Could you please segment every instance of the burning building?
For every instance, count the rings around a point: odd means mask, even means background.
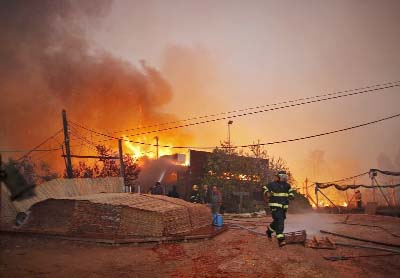
[[[186,157],[182,154],[165,155],[159,158],[164,162],[152,163],[158,165],[156,166],[158,173],[153,175],[153,178],[161,177],[163,178],[160,180],[154,178],[152,182],[159,181],[165,186],[166,191],[170,189],[173,185],[177,185],[178,192],[183,199],[188,199],[192,188],[193,184],[201,185],[207,173],[207,164],[212,154],[211,152],[189,150]],[[226,172],[223,176],[224,179],[232,179],[237,178],[243,185],[243,190],[246,191],[246,183],[251,182],[259,182],[259,176],[246,173],[242,173],[235,175]],[[235,158],[247,162],[260,162],[264,165],[265,173],[262,174],[267,175],[269,171],[268,168],[268,159],[258,159],[249,157],[234,155]],[[249,192],[257,199],[261,199],[260,192],[257,190],[253,190],[253,192]],[[152,169],[153,174],[156,169]],[[144,187],[147,188],[148,184]]]

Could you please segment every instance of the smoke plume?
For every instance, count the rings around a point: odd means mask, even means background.
[[[138,67],[128,62],[115,57],[104,51],[94,49],[85,35],[85,27],[96,26],[101,18],[107,14],[111,4],[108,0],[85,1],[53,0],[31,1],[8,0],[2,2],[0,13],[0,28],[3,39],[0,45],[0,84],[1,91],[0,114],[0,147],[9,147],[26,148],[34,146],[57,130],[61,128],[61,110],[65,108],[70,119],[100,130],[118,130],[154,122],[171,121],[175,116],[159,112],[171,99],[173,94],[171,86],[159,71],[142,61]],[[178,141],[190,140],[190,136],[177,131],[168,135]]]

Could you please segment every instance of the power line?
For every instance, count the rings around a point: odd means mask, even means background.
[[[6,149],[0,150],[0,153],[13,153],[36,152],[49,152],[53,151],[60,150],[60,148],[53,148],[51,149],[38,149],[34,150],[26,149]]]
[[[24,158],[26,157],[33,152],[35,152],[37,150],[43,145],[49,141],[55,138],[63,129],[61,129],[59,130],[51,136],[46,139],[41,143],[32,149],[30,150],[25,154],[16,160],[19,161]]]
[[[400,116],[400,114],[396,114],[388,117],[373,121],[346,128],[341,129],[323,133],[308,136],[297,138],[272,142],[257,144],[244,145],[240,146],[235,146],[235,148],[242,147],[247,147],[261,145],[270,145],[284,143],[309,139],[313,138],[332,134],[341,132],[346,131],[357,128],[373,124],[387,120],[398,117]]]
[[[345,178],[338,180],[327,182],[314,182],[313,185],[318,184],[316,183],[321,184],[329,184],[338,183],[352,179],[363,176],[370,173],[369,172],[368,170],[367,172],[361,173],[360,174]]]
[[[263,143],[251,144],[245,145],[231,146],[231,148],[245,148],[249,147],[271,145],[291,142],[304,140],[328,135],[332,134],[346,131],[366,126],[374,124],[391,119],[395,118],[400,116],[400,113],[395,115],[390,116],[369,122],[360,124],[353,126],[332,131],[317,134],[296,138],[277,141]],[[162,145],[158,145],[159,147],[179,149],[214,149],[215,146],[206,147],[190,146],[180,146]],[[137,142],[127,139],[121,139],[124,141],[139,144],[156,147],[156,144],[152,144],[141,142]],[[119,139],[118,137],[113,139]]]
[[[135,134],[127,135],[130,136],[136,136],[148,134],[158,132],[171,130],[179,128],[188,127],[208,123],[225,120],[242,117],[262,113],[267,112],[293,107],[310,104],[333,99],[336,99],[349,96],[367,93],[372,92],[377,92],[380,90],[388,88],[399,87],[400,85],[400,84],[394,85],[376,89],[371,89],[364,91],[353,93],[337,96],[320,99],[309,101],[299,103],[295,104],[286,105],[279,107],[250,112],[229,116],[208,120],[192,123],[171,127],[151,131],[143,132]]]
[[[145,126],[128,129],[116,131],[112,131],[111,134],[120,133],[135,130],[145,129],[160,126],[190,121],[194,120],[198,120],[206,118],[213,117],[230,114],[247,111],[252,110],[260,109],[266,107],[274,106],[291,103],[301,101],[330,96],[363,90],[391,85],[399,83],[400,81],[391,82],[373,85],[368,86],[364,87],[331,93],[319,95],[303,98],[275,103],[262,105],[240,109],[217,113],[204,115],[202,116],[197,116],[185,119],[160,123],[153,124]]]
[[[71,148],[76,147],[82,147],[84,145],[89,148],[97,152],[98,150],[93,145],[89,143],[84,141],[81,137],[76,134],[72,132],[70,132],[71,135],[82,142],[80,145],[77,145],[71,146]]]
[[[126,137],[143,135],[153,133],[172,130],[180,128],[189,127],[202,124],[214,122],[236,118],[268,112],[287,108],[300,106],[319,102],[351,96],[374,92],[381,92],[381,90],[400,86],[400,84],[392,84],[394,85],[389,85],[385,87],[376,88],[352,93],[344,94],[337,96],[333,96],[325,98],[292,104],[282,106],[274,108],[266,109],[250,112],[229,116],[197,122],[171,127],[164,128],[156,130],[148,131],[129,135]],[[113,139],[118,139],[118,138],[110,135],[95,131],[91,129],[85,127],[79,124],[69,121],[79,127],[92,132],[99,135]],[[99,141],[100,142],[109,141],[107,140]],[[138,143],[139,144],[147,144],[145,143]]]

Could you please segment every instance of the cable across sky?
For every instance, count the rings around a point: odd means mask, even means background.
[[[130,137],[165,131],[208,123],[242,117],[293,107],[315,103],[339,98],[376,92],[383,92],[384,89],[392,88],[400,86],[400,81],[395,81],[381,84],[327,94],[292,100],[282,102],[273,104],[269,104],[230,111],[196,117],[165,123],[158,124],[147,126],[148,127],[164,125],[198,119],[203,119],[220,115],[228,115],[223,117],[211,119],[175,126],[163,128],[156,130],[147,131],[129,135],[125,137]],[[389,117],[355,126],[333,131],[303,137],[272,142],[262,143],[259,145],[269,145],[308,139],[344,131],[368,125],[400,116],[398,115],[394,115]],[[33,152],[43,152],[59,150],[60,148],[38,149],[50,140],[55,138],[62,130],[61,128],[52,136],[47,139],[31,150],[2,150],[2,152],[28,152],[22,156],[17,160],[20,160]],[[104,133],[96,131],[75,122],[68,121],[73,125],[100,136],[109,138],[107,139],[95,142],[90,142],[92,145],[112,140],[117,140],[121,138]],[[181,146],[159,145],[159,147],[183,149],[183,148],[200,149],[212,149],[216,147],[206,147],[200,146],[196,147],[192,146]],[[157,146],[157,145],[149,143],[135,141],[127,138],[123,138],[122,140],[136,144],[151,146]],[[243,148],[253,146],[255,144],[248,144],[250,145],[232,146],[235,148]],[[256,110],[263,107],[266,107],[279,105],[287,103],[284,105],[267,109],[266,109]],[[229,115],[238,112],[248,111],[257,110],[240,114]],[[147,127],[137,127],[139,128],[129,129],[124,131],[146,128]],[[296,102],[301,101],[303,102],[296,103]]]
[[[387,85],[383,87],[371,88],[366,90],[343,94],[319,99],[302,102],[298,103],[285,105],[278,107],[249,112],[240,114],[211,119],[198,122],[189,123],[182,125],[164,128],[156,130],[142,132],[125,136],[126,137],[131,137],[149,134],[158,132],[167,131],[175,129],[187,127],[214,122],[248,116],[272,111],[305,105],[335,99],[351,96],[375,92],[381,92],[385,89],[396,87],[400,87],[399,81],[390,83],[392,85]],[[96,142],[99,143],[115,139],[121,139],[119,138],[105,133],[99,132],[72,121],[68,121],[71,123],[81,128],[91,132],[98,135],[109,138],[109,139],[102,140]],[[131,142],[137,144],[153,146],[153,144],[145,143],[144,142],[130,141]]]
[[[129,131],[138,130],[173,124],[195,120],[199,120],[207,118],[214,117],[236,113],[252,110],[256,110],[267,107],[280,105],[292,103],[300,101],[304,101],[312,99],[330,96],[348,93],[351,92],[369,89],[373,88],[393,85],[399,83],[400,81],[391,82],[373,85],[368,86],[354,89],[352,89],[325,94],[302,98],[291,100],[276,103],[257,106],[240,109],[229,111],[217,113],[200,116],[195,116],[190,118],[179,120],[172,121],[161,123],[149,124],[151,125],[137,127],[123,130],[115,131],[111,131],[112,134],[128,132]]]
[[[374,124],[395,118],[400,117],[400,113],[394,115],[383,118],[377,120],[364,123],[336,130],[301,137],[270,142],[242,145],[231,146],[230,148],[244,148],[256,146],[262,146],[278,144],[305,140],[309,139],[328,135],[342,132],[362,127]],[[161,147],[167,148],[182,149],[213,149],[217,146],[181,146],[163,145],[159,145],[133,141],[129,139],[121,138],[114,137],[113,139],[119,140],[120,139],[127,142],[144,145],[156,147],[156,146]]]
[[[51,136],[46,139],[38,145],[16,160],[19,161],[28,156],[33,152],[35,152],[37,150],[46,143],[51,140],[55,138],[58,134],[62,132],[63,129],[61,128]],[[60,149],[59,147],[58,150]]]

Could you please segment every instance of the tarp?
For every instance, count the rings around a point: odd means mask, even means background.
[[[381,173],[385,175],[396,176],[400,176],[400,172],[387,171],[383,170],[375,169],[370,169],[370,172],[377,172]]]
[[[372,188],[391,188],[400,187],[400,184],[388,185],[340,185],[332,183],[318,183],[314,184],[320,189],[325,189],[333,186],[338,190],[345,191],[349,189],[355,189],[360,188],[360,187],[369,189]]]

